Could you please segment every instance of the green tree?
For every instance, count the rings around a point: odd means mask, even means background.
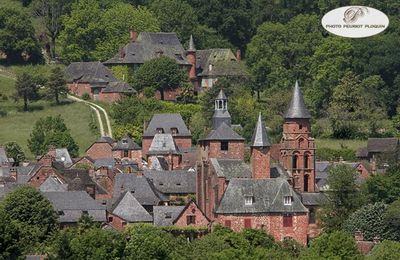
[[[153,91],[159,91],[161,96],[161,100],[164,100],[164,90],[174,89],[182,85],[188,81],[188,77],[186,71],[179,67],[175,60],[168,57],[161,57],[159,58],[153,59],[145,62],[134,74],[133,79],[133,84],[137,90],[142,90],[146,87],[149,87],[153,89]]]
[[[16,259],[21,253],[21,248],[19,248],[18,242],[20,238],[19,235],[19,231],[14,223],[10,217],[0,205],[0,259]]]
[[[15,8],[0,7],[0,51],[6,55],[7,62],[12,63],[16,63],[24,61],[28,61],[35,62],[40,61],[41,57],[40,48],[38,43],[34,35],[34,29],[28,15],[22,11]]]
[[[366,259],[371,260],[377,260],[400,259],[400,242],[386,240],[374,246],[374,247],[370,253],[366,258]]]
[[[341,229],[344,222],[361,204],[361,199],[359,191],[355,181],[358,175],[358,173],[352,167],[342,164],[329,168],[328,179],[329,190],[326,193],[326,197],[323,202],[320,214],[323,229],[328,232]]]
[[[79,148],[78,146],[72,137],[69,130],[66,126],[64,121],[59,114],[58,116],[54,117],[50,116],[44,118],[40,118],[35,124],[28,141],[28,147],[32,153],[38,156],[44,154],[48,151],[49,146],[54,146],[57,148],[67,148],[72,157],[77,157],[78,155]]]
[[[59,100],[61,96],[66,96],[68,91],[68,89],[66,83],[67,83],[65,77],[64,72],[60,67],[56,67],[52,69],[52,70],[46,85],[47,90],[47,94],[49,98],[54,98],[57,104],[59,104],[61,100]]]
[[[20,240],[18,244],[21,250],[24,249],[28,250],[31,247],[43,242],[51,237],[52,234],[58,230],[58,217],[49,200],[42,195],[38,190],[32,187],[25,186],[17,189],[7,195],[2,203],[3,209],[18,229],[20,233]]]
[[[154,13],[159,20],[161,25],[161,31],[166,32],[176,32],[178,37],[182,42],[186,42],[195,29],[198,24],[196,12],[193,9],[186,1],[180,0],[156,0],[152,1],[149,7]]]
[[[309,260],[314,259],[362,259],[362,256],[358,250],[354,239],[342,231],[336,231],[330,234],[325,233],[316,238],[312,240],[310,245],[308,249],[304,250],[299,259],[305,259]]]
[[[13,142],[7,142],[4,146],[7,156],[14,159],[14,164],[19,167],[19,163],[24,161],[26,157],[22,149],[18,143],[11,141]]]
[[[24,111],[28,111],[28,102],[29,102],[37,98],[37,90],[36,86],[33,81],[32,77],[28,74],[26,73],[22,73],[17,76],[17,79],[15,84],[16,90],[16,98],[22,98],[24,103]]]
[[[379,237],[383,239],[400,240],[400,200],[396,200],[387,207],[386,211],[383,216],[383,220],[386,225],[391,228],[389,235],[387,236],[381,236]]]

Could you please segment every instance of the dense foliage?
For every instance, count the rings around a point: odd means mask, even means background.
[[[14,165],[19,166],[19,164],[25,160],[25,155],[20,145],[17,143],[13,141],[9,142],[7,142],[4,146],[4,148],[8,157],[13,159],[14,161]]]

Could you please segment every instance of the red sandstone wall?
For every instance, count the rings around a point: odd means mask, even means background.
[[[92,99],[93,97],[91,92],[91,88],[90,84],[84,83],[70,83],[68,84],[67,84],[69,91],[73,94],[78,96],[82,96],[84,93],[88,93],[91,97]]]
[[[114,228],[119,231],[123,231],[125,228],[127,224],[125,221],[119,217],[110,213],[107,213],[107,220],[110,225]],[[113,221],[109,221],[111,216],[112,220]],[[124,221],[126,224],[123,224]]]
[[[251,151],[251,162],[253,178],[258,179],[266,179],[270,178],[270,149],[268,148],[252,148]]]
[[[182,91],[181,88],[175,88],[177,89],[168,90],[164,91],[164,100],[169,101],[175,101],[177,97],[178,96],[179,96]],[[156,91],[155,94],[155,98],[159,100],[161,100],[161,96],[159,91]]]
[[[111,158],[113,157],[112,148],[110,144],[106,143],[95,143],[86,151],[86,155],[90,157],[95,160],[102,158]]]
[[[179,148],[184,148],[186,149],[191,148],[192,144],[192,140],[191,137],[185,137],[173,136],[173,138],[176,144]]]
[[[209,223],[208,219],[207,219],[197,206],[192,202],[183,213],[180,217],[180,218],[176,220],[174,225],[181,227],[189,226],[187,224],[187,216],[195,216],[195,224],[191,224],[190,226],[201,227],[206,227]]]
[[[52,175],[56,175],[58,176],[56,172],[52,167],[44,166],[43,166],[32,176],[28,182],[30,185],[36,188],[37,188],[44,182],[45,182],[48,177]],[[60,179],[62,179],[61,177]]]
[[[123,97],[123,95],[119,93],[106,93],[100,92],[98,96],[98,100],[103,102],[110,103],[116,102],[120,101]]]
[[[222,151],[220,150],[221,142],[219,141],[210,141],[209,144],[209,158],[230,159],[237,159],[244,160],[244,142],[242,141],[229,141],[228,151]]]

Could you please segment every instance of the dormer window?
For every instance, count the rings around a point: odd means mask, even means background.
[[[290,206],[291,204],[292,206],[293,198],[292,196],[291,196],[285,196],[284,199],[284,205]]]
[[[122,142],[123,144],[127,144],[128,142],[128,140],[127,139],[123,139]]]
[[[245,196],[245,205],[248,206],[252,205],[253,203],[253,197],[251,196]]]
[[[166,212],[165,214],[165,218],[168,219],[172,218],[171,212]]]
[[[157,128],[156,131],[156,133],[160,134],[164,133],[164,129],[162,128]]]
[[[178,134],[178,129],[176,128],[171,128],[171,132],[173,136],[174,135]]]
[[[58,211],[58,215],[60,216],[64,215],[64,211]]]

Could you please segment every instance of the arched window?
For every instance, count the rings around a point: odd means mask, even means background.
[[[309,155],[310,154],[306,153],[304,155],[304,168],[307,169],[309,168]]]
[[[292,157],[292,169],[297,169],[298,167],[298,156],[297,154],[293,154]]]
[[[308,189],[309,183],[309,175],[304,175],[304,192],[308,192],[310,190]]]

